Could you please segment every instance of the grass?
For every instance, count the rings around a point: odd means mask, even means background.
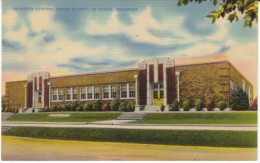
[[[226,113],[220,112],[222,113],[172,113],[168,114],[152,113],[146,115],[143,120],[141,120],[131,123],[146,124],[257,124],[257,112],[232,112]]]
[[[9,121],[24,121],[43,122],[92,122],[96,121],[109,120],[115,119],[122,113],[89,113],[83,112],[77,113],[55,112],[53,113],[49,113],[31,114],[16,114],[11,116],[6,120]],[[68,117],[49,117],[50,114],[69,114],[72,116]]]
[[[191,146],[201,146],[224,147],[257,147],[257,131],[223,131],[183,130],[147,130],[125,129],[116,129],[76,128],[53,128],[19,127],[15,127],[3,133],[3,135],[12,136],[26,137],[39,138],[49,139],[70,140],[88,141],[107,142],[122,142],[131,143],[154,144],[178,145]]]
[[[96,161],[116,161],[126,160],[129,161],[172,161],[176,160],[189,161],[199,160],[216,161],[220,160],[231,161],[257,160],[257,148],[238,148],[212,147],[190,146],[162,145],[146,144],[128,143],[106,142],[77,141],[61,140],[42,139],[7,136],[2,136],[2,146],[1,159],[4,161],[49,161],[65,161],[74,160],[81,161],[79,160],[89,161],[87,160]],[[26,146],[26,151],[24,150]]]

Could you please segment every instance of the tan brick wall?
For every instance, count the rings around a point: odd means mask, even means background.
[[[19,81],[15,82],[7,82],[6,85],[6,89],[5,100],[7,104],[8,107],[13,108],[25,107],[25,89],[27,88],[23,87],[26,85],[26,81]]]
[[[230,79],[232,80],[236,83],[242,88],[243,82],[244,80],[245,84],[245,90],[248,94],[248,90],[250,86],[250,91],[251,97],[250,101],[254,100],[253,99],[253,85],[238,71],[231,63],[230,66]]]
[[[139,72],[136,70],[128,70],[130,71],[126,71],[106,73],[95,74],[83,75],[72,76],[58,77],[51,78],[50,80],[52,84],[51,86],[52,88],[56,88],[60,87],[61,88],[77,86],[100,85],[110,84],[125,83],[129,83],[127,82],[133,83],[135,82],[134,75],[135,75]]]
[[[134,75],[138,74],[138,70],[130,70],[126,71],[122,71],[106,73],[91,74],[81,75],[69,76],[59,77],[55,77],[50,79],[51,83],[51,88],[63,88],[64,90],[64,98],[63,102],[66,102],[65,97],[66,99],[66,92],[65,88],[72,87],[78,87],[78,102],[83,102],[81,101],[80,100],[80,87],[85,86],[100,86],[100,94],[99,96],[101,100],[103,97],[103,93],[102,88],[103,90],[103,85],[114,84],[118,85],[117,86],[116,88],[117,92],[117,98],[120,98],[120,84],[123,83],[135,83]],[[57,102],[50,102],[53,103],[59,103]]]
[[[205,100],[210,99],[212,99],[211,100],[215,98],[217,101],[222,100],[228,101],[229,99],[229,63],[227,62],[221,62],[217,63],[210,63],[198,64],[190,65],[176,66],[176,71],[180,71],[180,99],[181,101],[186,100],[194,100],[197,98],[201,98]]]

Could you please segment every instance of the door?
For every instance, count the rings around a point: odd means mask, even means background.
[[[154,83],[153,86],[153,105],[160,106],[164,104],[164,95],[163,84],[161,83]]]

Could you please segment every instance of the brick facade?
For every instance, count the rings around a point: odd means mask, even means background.
[[[204,100],[214,100],[217,102],[221,100],[228,102],[230,101],[231,87],[231,81],[241,87],[244,87],[245,91],[250,94],[251,100],[253,99],[253,85],[233,66],[227,60],[222,62],[207,63],[184,65],[176,65],[172,67],[166,67],[166,88],[167,104],[172,104],[174,100],[177,100],[177,84],[175,72],[180,72],[179,80],[180,82],[180,101],[187,100],[192,101],[199,97]],[[153,65],[149,65],[148,68],[150,73],[147,77],[147,69],[136,69],[103,73],[102,73],[68,76],[54,77],[47,79],[40,77],[39,85],[39,89],[44,91],[44,106],[48,106],[51,98],[49,95],[49,89],[48,82],[51,82],[51,89],[59,88],[63,88],[63,100],[59,101],[51,102],[51,105],[66,102],[72,102],[70,101],[66,101],[66,88],[73,87],[77,88],[77,102],[94,101],[92,100],[80,100],[80,87],[91,86],[100,86],[99,99],[105,100],[107,99],[103,99],[103,85],[117,84],[116,90],[117,98],[120,98],[120,85],[125,83],[136,83],[134,76],[138,74],[138,89],[136,93],[138,93],[139,105],[146,105],[149,100],[147,94],[148,81],[153,83],[155,74]],[[12,108],[26,107],[32,107],[32,102],[33,90],[32,81],[19,81],[15,82],[6,82],[6,91],[5,98],[7,105]],[[158,82],[162,82],[164,78],[163,73],[164,73],[163,64],[158,64]],[[37,87],[37,82],[36,78],[32,78],[35,83],[34,87]],[[135,98],[129,99],[121,99],[126,100],[135,101]]]
[[[26,81],[18,81],[14,82],[10,82],[6,83],[6,87],[5,100],[6,103],[8,108],[16,108],[25,107],[25,98],[26,85]]]
[[[247,81],[227,60],[222,62],[204,63],[200,64],[182,65],[175,67],[176,71],[180,72],[180,101],[187,100],[195,100],[196,98],[200,98],[206,100],[208,99],[217,101],[223,100],[229,102],[230,98],[230,80],[240,81],[240,84],[244,80],[246,81],[246,85],[251,88],[251,92],[253,92],[253,88],[252,84]],[[251,97],[253,97],[253,93],[252,95]]]

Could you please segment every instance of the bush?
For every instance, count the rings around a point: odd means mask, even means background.
[[[161,111],[164,111],[165,107],[164,105],[161,105],[160,108]]]
[[[190,102],[188,100],[184,100],[186,101],[183,101],[182,106],[184,110],[185,111],[189,111],[190,107]]]
[[[179,109],[180,103],[178,101],[174,101],[176,102],[173,102],[172,107],[172,111],[179,111]]]
[[[225,110],[223,109],[227,108],[228,105],[227,104],[225,101],[221,101],[220,100],[219,105],[220,110]]]
[[[82,107],[83,106],[79,105],[76,107],[76,111],[83,111]]]
[[[119,109],[117,110],[121,111],[125,111],[126,109],[126,104],[124,102],[120,102]]]
[[[200,99],[196,99],[194,102],[194,107],[197,109],[195,110],[199,110],[203,108],[203,101]]]
[[[102,109],[102,102],[99,100],[95,101],[94,101],[92,105],[92,110],[95,111],[101,111]]]
[[[230,103],[232,110],[249,110],[250,106],[249,105],[249,101],[247,93],[246,93],[241,89],[243,88],[238,88],[236,91],[232,92],[231,96]]]
[[[83,103],[83,107],[84,111],[91,111],[92,109],[92,103],[85,103],[84,105]]]
[[[135,105],[133,103],[129,103],[127,104],[126,105],[126,112],[133,112],[135,109]]]
[[[102,104],[102,111],[107,111],[109,107],[109,102],[106,102]]]
[[[111,111],[118,111],[119,110],[120,100],[119,99],[115,99],[111,101],[109,107]]]
[[[212,110],[215,106],[214,101],[209,99],[207,100],[206,101],[204,106],[209,110]]]

